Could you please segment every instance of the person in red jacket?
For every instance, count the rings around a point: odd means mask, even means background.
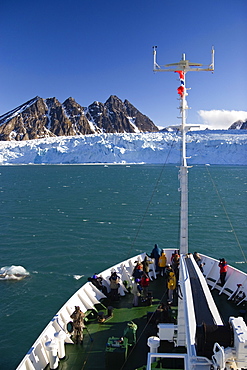
[[[142,276],[140,284],[143,289],[143,292],[144,300],[147,298],[148,294],[148,289],[150,280],[147,274],[145,272]]]
[[[227,263],[223,257],[222,260],[221,258],[218,266],[220,267],[220,274],[221,286],[224,286],[225,285],[225,281],[227,270]]]

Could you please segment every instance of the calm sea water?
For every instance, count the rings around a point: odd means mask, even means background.
[[[22,265],[30,272],[30,277],[20,281],[0,281],[0,328],[0,369],[14,370],[44,327],[63,304],[94,272],[99,272],[118,262],[142,251],[150,251],[156,242],[161,247],[178,249],[179,211],[178,168],[174,166],[146,165],[108,165],[67,165],[55,166],[18,166],[0,167],[0,216],[1,256],[0,266]],[[247,255],[246,217],[247,201],[247,167],[196,166],[190,169],[189,177],[190,187],[189,198],[190,252],[197,251],[218,258],[224,257],[237,268],[247,272],[247,265],[243,253]],[[81,279],[76,280],[73,275],[82,275]]]

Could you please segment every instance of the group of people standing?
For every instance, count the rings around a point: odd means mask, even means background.
[[[168,304],[172,304],[173,300],[173,295],[177,285],[178,276],[179,272],[179,263],[180,259],[179,252],[175,250],[172,255],[170,263],[168,263],[168,259],[166,255],[165,250],[160,249],[156,243],[150,255],[146,255],[142,262],[137,261],[132,275],[135,279],[134,294],[133,306],[138,305],[138,296],[142,295],[143,301],[147,300],[148,294],[148,290],[149,284],[152,279],[150,275],[150,265],[154,263],[156,273],[165,278],[168,292]]]
[[[168,261],[165,251],[160,249],[156,243],[150,255],[150,257],[155,259],[155,266],[156,270],[160,275],[165,277],[167,282],[166,281],[168,293],[168,304],[172,304],[173,303],[174,293],[177,287],[177,283],[179,275],[179,268],[180,260],[179,251],[175,250],[171,257],[170,263],[167,263]]]
[[[143,296],[142,297],[142,301],[143,301],[147,300],[148,294],[148,290],[150,281],[149,272],[150,270],[149,265],[153,262],[149,260],[148,260],[147,256],[145,256],[144,261],[141,263],[137,261],[133,271],[132,275],[134,278],[134,283],[133,292],[134,296],[133,301],[133,306],[138,306],[139,302],[139,297]]]
[[[177,283],[179,276],[180,256],[178,250],[175,250],[169,262],[164,249],[160,249],[156,243],[149,256],[147,253],[142,263],[137,261],[132,274],[135,282],[132,292],[134,296],[133,303],[134,306],[138,306],[140,296],[143,302],[148,300],[149,296],[149,288],[150,280],[152,280],[150,272],[150,265],[154,264],[155,270],[159,276],[163,277],[167,286],[168,298],[168,304],[173,304],[174,293],[177,287]],[[110,298],[114,301],[119,299],[118,289],[120,285],[120,278],[114,270],[109,278],[110,282]],[[220,280],[222,287],[225,283],[227,268],[226,260],[222,258],[219,263],[220,271]],[[193,256],[201,271],[203,272],[203,268],[204,264],[200,255],[196,252],[194,252]],[[94,275],[92,280],[96,281],[97,285],[100,285],[100,290],[106,289],[99,280],[99,278]],[[107,295],[108,292],[102,291]]]
[[[160,249],[156,243],[149,257],[154,258],[155,262],[155,267],[156,271],[161,275],[159,276],[164,276],[168,273],[172,271],[169,270],[173,269],[171,270],[176,274],[174,275],[178,278],[180,260],[179,251],[175,250],[171,257],[170,263],[167,263],[168,261],[166,254],[164,249]]]

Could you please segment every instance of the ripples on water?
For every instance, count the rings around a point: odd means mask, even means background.
[[[177,166],[168,166],[163,169],[160,165],[97,166],[64,166],[12,166],[0,168],[1,266],[19,265],[24,266],[31,275],[18,282],[10,281],[0,284],[1,297],[0,310],[1,329],[0,340],[1,351],[0,368],[11,370],[15,368],[48,322],[68,298],[95,272],[99,272],[120,261],[145,250],[150,251],[156,242],[161,247],[178,249],[179,237],[179,200]],[[189,222],[190,252],[197,251],[218,258],[224,257],[234,266],[247,272],[247,264],[238,263],[244,261],[242,253],[237,244],[234,234],[238,236],[240,245],[246,255],[246,213],[247,167],[194,166],[189,173],[190,192]],[[212,178],[221,198],[221,203],[214,188]],[[228,221],[229,216],[232,226]]]

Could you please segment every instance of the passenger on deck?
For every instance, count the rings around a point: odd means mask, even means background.
[[[118,295],[118,289],[120,285],[120,278],[114,270],[111,275],[109,279],[110,281],[110,290],[111,288],[110,294],[112,299],[114,300],[118,300],[119,296]]]
[[[152,262],[154,261],[149,260],[147,254],[142,262],[143,270],[144,274],[145,272],[149,277],[151,281],[153,279],[151,279],[149,274],[150,270],[150,264],[154,263]]]
[[[139,283],[143,274],[143,266],[140,262],[136,262],[136,266],[134,268],[132,275],[135,279],[135,282],[138,283]]]
[[[173,254],[172,252],[171,260],[171,264],[172,262],[174,257],[177,253],[179,256],[179,250],[175,250]]]
[[[150,280],[147,274],[145,272],[142,276],[140,284],[143,289],[143,294],[144,300],[146,300],[148,295],[148,289]]]
[[[168,280],[169,274],[170,272],[174,272],[170,264],[168,264],[165,268],[165,276]]]
[[[162,277],[165,273],[165,268],[167,263],[167,259],[166,254],[164,251],[165,250],[163,250],[158,262],[158,263],[160,274]]]
[[[161,254],[161,251],[157,244],[156,243],[149,257],[152,258],[156,259],[155,260],[155,266],[157,272],[159,268],[158,265],[159,258]]]
[[[129,321],[131,322],[128,322],[127,326],[124,331],[124,337],[128,339],[128,345],[132,345],[131,346],[136,344],[136,332],[138,327],[137,326],[133,321]]]
[[[80,340],[81,344],[83,340],[83,329],[85,325],[84,324],[84,320],[85,314],[81,311],[79,306],[75,306],[75,310],[70,317],[72,318],[73,322],[73,335],[76,343],[78,343]]]
[[[226,275],[227,271],[227,263],[223,257],[222,259],[218,260],[220,261],[218,265],[220,268],[220,274],[221,286],[224,286],[225,282]]]
[[[175,272],[170,272],[169,275],[167,283],[168,293],[168,304],[172,304],[173,300],[173,295],[174,291],[176,288],[176,277],[174,273]]]
[[[179,275],[179,270],[180,260],[180,256],[176,253],[173,258],[172,261],[172,268],[174,272],[177,279],[178,279]]]
[[[139,298],[141,295],[141,291],[139,283],[134,283],[133,285],[132,294],[134,295],[133,300],[133,306],[135,307],[139,306]]]
[[[200,253],[194,252],[193,257],[198,265],[198,267],[201,263],[201,256],[198,254]]]
[[[101,291],[103,291],[101,292],[107,296],[107,288],[102,284],[103,278],[101,276],[97,276],[95,273],[91,278],[88,278],[88,282],[89,281]]]
[[[201,263],[200,262],[199,267],[202,273],[204,272],[204,268],[203,268],[205,264],[206,263]]]

